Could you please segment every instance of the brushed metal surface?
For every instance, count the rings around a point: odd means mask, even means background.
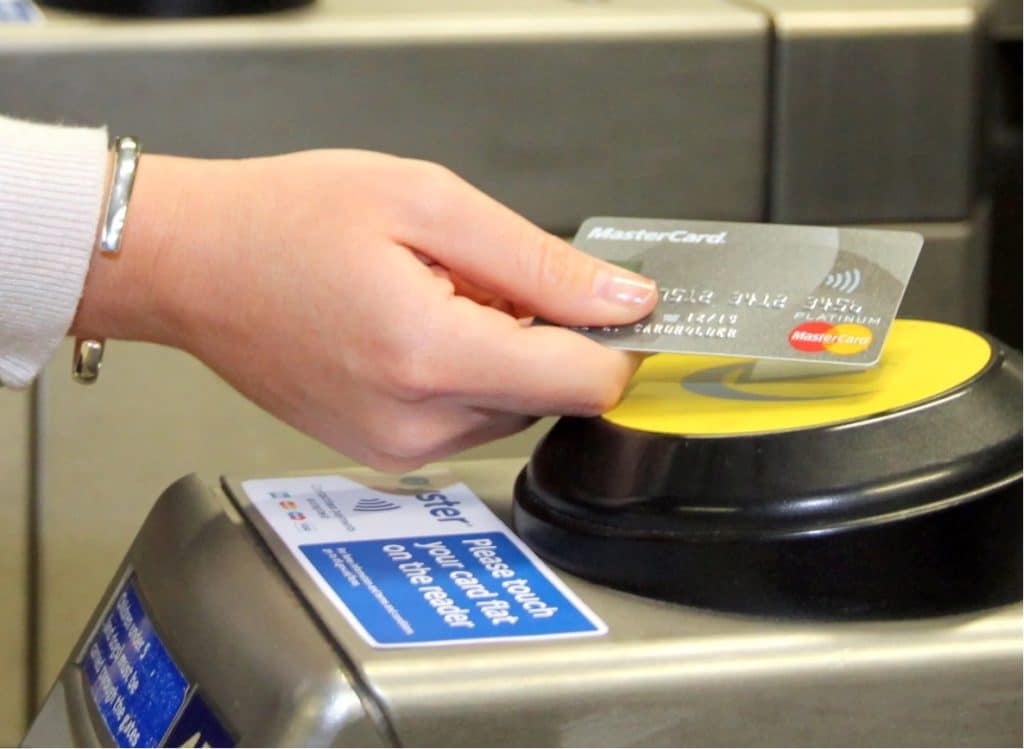
[[[109,124],[112,132],[138,134],[149,152],[235,157],[318,147],[369,148],[440,161],[550,230],[572,231],[585,216],[603,213],[757,219],[764,206],[768,40],[765,16],[718,0],[612,0],[600,3],[536,0],[514,4],[457,0],[429,3],[327,0],[307,10],[261,19],[172,22],[115,22],[55,13],[45,26],[0,29],[0,111],[20,117]]]
[[[203,685],[204,697],[215,705],[243,744],[273,746],[329,745],[336,740],[343,746],[382,746],[388,735],[388,725],[369,695],[362,697],[331,642],[320,631],[263,546],[254,543],[250,530],[220,492],[206,489],[195,476],[188,476],[171,486],[148,519],[127,559],[165,644],[189,679]]]
[[[203,486],[195,476],[186,476],[167,489],[146,521],[123,564],[119,564],[101,600],[109,603],[131,573],[161,640],[189,681],[201,685],[203,694],[242,745],[285,746],[325,746],[338,739],[345,746],[381,746],[383,741],[329,640],[323,636],[273,562],[222,495]],[[109,740],[84,684],[78,663],[107,609],[107,603],[99,604],[80,636],[56,685],[25,741],[28,746],[46,746],[50,740],[71,735],[74,745],[101,745]]]
[[[33,720],[27,734],[4,744],[8,746],[18,745],[28,747],[71,747],[75,742],[72,731],[71,707],[68,703],[68,696],[62,681],[57,681],[45,699],[39,712]]]
[[[850,223],[893,221],[961,220],[968,215],[974,195],[979,138],[980,56],[979,3],[972,0],[827,0],[759,0],[756,4],[771,14],[774,27],[773,118],[770,187],[770,218],[781,222]]]

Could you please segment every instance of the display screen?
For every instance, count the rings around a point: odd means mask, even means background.
[[[161,640],[141,601],[134,576],[126,580],[82,655],[80,663],[90,695],[100,716],[117,745],[121,747],[164,746],[167,739],[176,738],[185,730],[196,743],[186,745],[234,746],[234,739],[222,726],[175,662]]]

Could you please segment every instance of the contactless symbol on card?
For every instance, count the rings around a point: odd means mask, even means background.
[[[632,325],[598,328],[577,327],[572,329],[615,348],[640,351],[705,354],[860,367],[876,364],[923,244],[922,236],[907,232],[726,222],[655,220],[599,217],[586,220],[574,240],[575,247],[658,281],[659,305],[650,316]]]

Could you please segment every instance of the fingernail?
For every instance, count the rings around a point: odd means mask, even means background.
[[[639,306],[648,303],[657,292],[656,282],[638,275],[624,273],[620,270],[602,270],[596,278],[595,289],[598,295],[610,302],[620,305]]]

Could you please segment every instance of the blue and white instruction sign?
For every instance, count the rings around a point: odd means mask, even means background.
[[[311,578],[360,635],[376,648],[429,646],[602,635],[608,631],[604,623],[462,483],[404,477],[398,492],[375,490],[339,475],[249,480],[241,483],[253,506]]]
[[[187,698],[190,685],[162,643],[142,605],[133,580],[129,579],[123,587],[90,643],[82,659],[81,665],[94,702],[117,745],[123,747],[158,746],[170,728]]]
[[[128,577],[80,658],[80,663],[89,692],[102,719],[118,747],[198,746],[233,747],[236,739],[223,726],[176,664],[162,642],[142,604],[134,577]]]

